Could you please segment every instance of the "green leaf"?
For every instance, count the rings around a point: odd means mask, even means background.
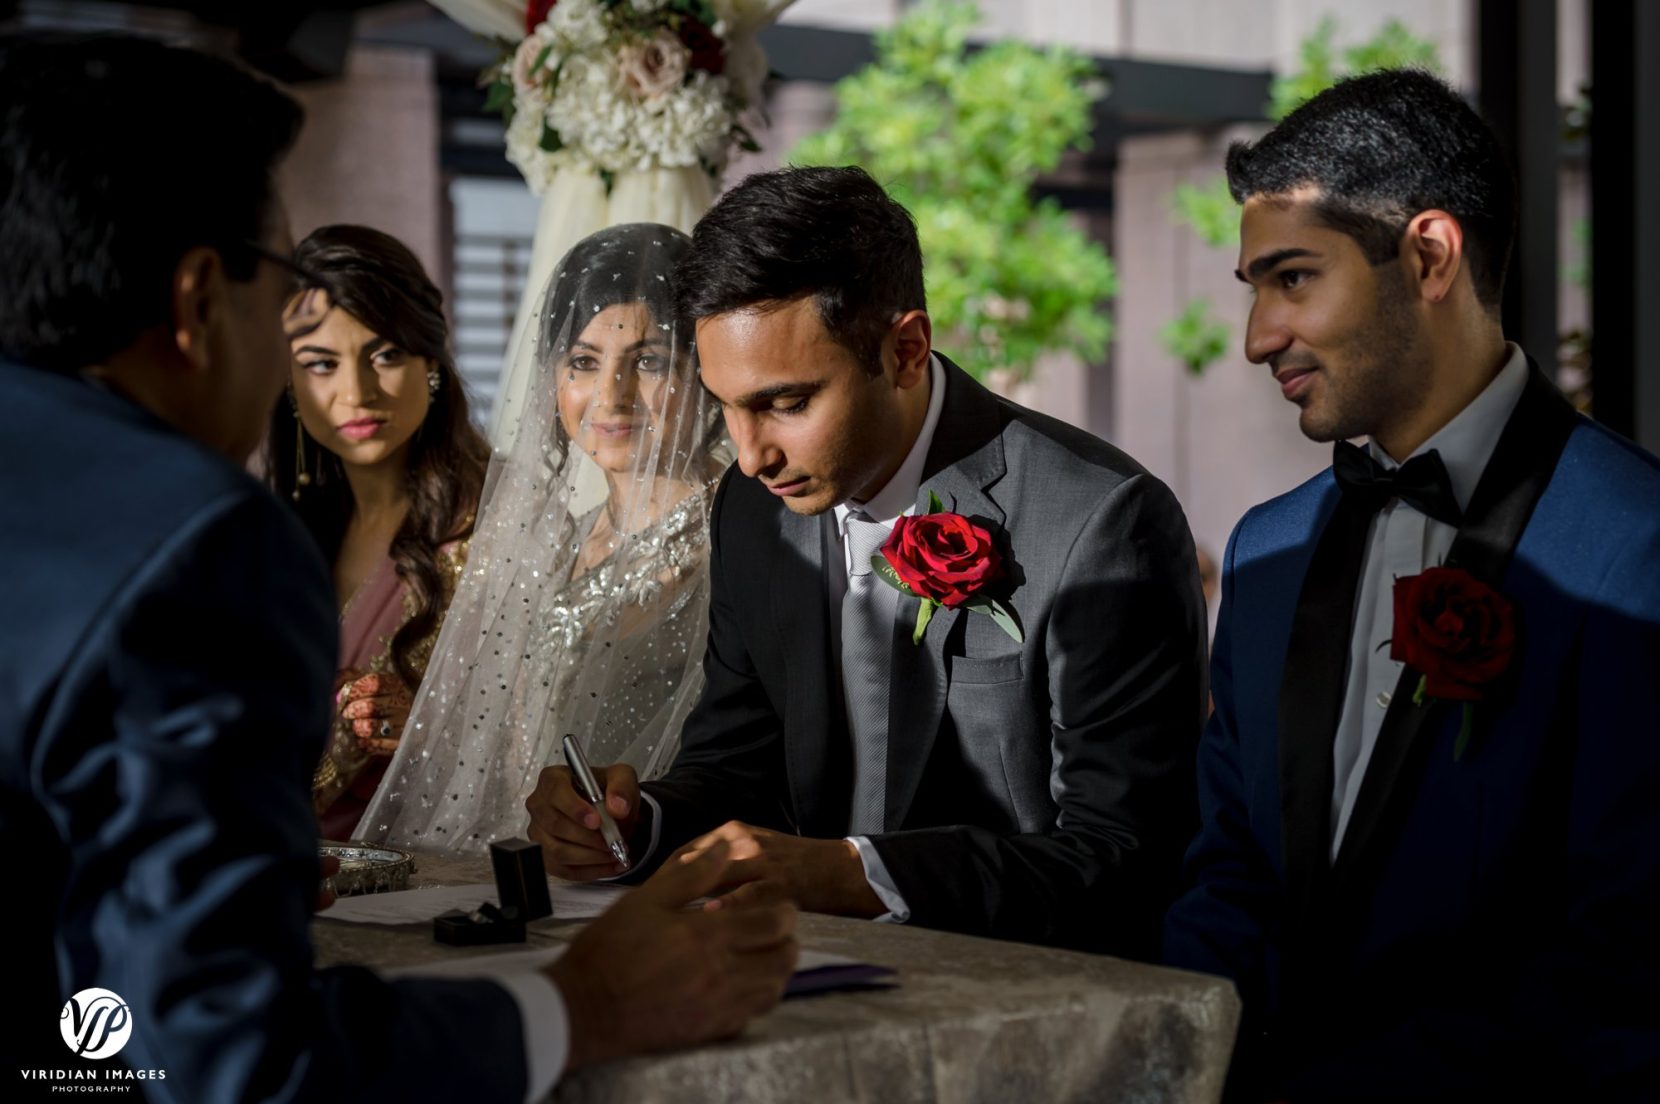
[[[1241,207],[1233,198],[1225,175],[1219,175],[1202,188],[1186,184],[1177,185],[1172,200],[1178,222],[1191,227],[1206,244],[1214,248],[1232,248],[1237,245],[1241,218]]]
[[[938,494],[931,489],[929,491],[929,514],[936,514],[944,512],[944,506]]]
[[[564,148],[565,144],[559,132],[544,120],[543,131],[539,143],[539,147],[546,152],[555,153]]]
[[[912,638],[913,645],[920,644],[926,629],[939,603],[931,599],[923,599],[919,607],[916,624]]]
[[[1161,328],[1159,337],[1167,352],[1182,362],[1191,374],[1198,376],[1208,367],[1224,356],[1231,341],[1231,331],[1227,325],[1211,317],[1208,301],[1200,298],[1189,302],[1180,316]]]
[[[1023,631],[1015,619],[1011,610],[998,600],[985,597],[978,597],[963,604],[963,608],[990,616],[999,627],[1016,642],[1024,642]]]
[[[1412,699],[1414,705],[1422,706],[1426,700],[1427,692],[1427,676],[1421,676],[1415,689]]]
[[[1460,761],[1468,748],[1473,732],[1473,719],[1474,709],[1472,703],[1467,702],[1463,705],[1461,726],[1456,739],[1453,752],[1453,759],[1455,763]]]
[[[490,112],[499,112],[513,103],[514,89],[510,81],[499,80],[490,84],[483,110]]]
[[[871,557],[871,563],[872,571],[884,582],[908,596],[918,596],[912,589],[897,573],[883,554],[877,553]]]
[[[538,53],[529,71],[533,73],[542,68],[551,54],[554,47],[552,43],[549,43]]]

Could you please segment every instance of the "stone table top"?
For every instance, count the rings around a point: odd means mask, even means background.
[[[785,1001],[733,1040],[671,1054],[620,1061],[584,1070],[561,1083],[551,1098],[561,1104],[733,1103],[816,1104],[821,1101],[1022,1104],[1029,1101],[1111,1101],[1123,1104],[1207,1104],[1220,1098],[1239,1015],[1237,995],[1227,980],[1102,956],[917,928],[803,913],[797,929],[801,946],[897,969],[899,985],[891,989],[832,993]],[[350,963],[386,968],[524,949],[515,945],[461,949],[434,942],[429,925],[380,926],[330,921],[324,912],[313,927],[319,965]],[[410,887],[491,881],[488,862],[420,855]],[[548,919],[529,925],[529,945],[563,943],[581,924]]]

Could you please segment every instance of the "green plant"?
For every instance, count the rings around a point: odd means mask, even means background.
[[[1268,110],[1269,118],[1276,122],[1344,77],[1397,68],[1421,68],[1439,72],[1440,64],[1435,43],[1415,36],[1398,20],[1390,20],[1371,38],[1339,52],[1334,45],[1339,23],[1333,16],[1326,16],[1300,45],[1301,70],[1274,80]]]
[[[1211,248],[1228,248],[1237,244],[1240,225],[1241,210],[1231,195],[1225,175],[1219,175],[1202,188],[1187,184],[1178,185],[1173,194],[1172,201],[1179,224],[1186,224]]]
[[[1160,332],[1161,340],[1168,352],[1182,362],[1192,375],[1200,375],[1206,368],[1224,355],[1231,340],[1231,330],[1227,324],[1211,316],[1209,302],[1201,297],[1188,302],[1181,315],[1163,327]]]
[[[1572,225],[1572,232],[1578,256],[1566,265],[1564,275],[1571,284],[1588,293],[1591,289],[1591,271],[1590,254],[1592,247],[1592,226],[1590,217],[1584,217],[1575,220]]]
[[[1415,67],[1437,71],[1440,65],[1434,43],[1415,37],[1400,21],[1390,20],[1371,38],[1339,52],[1335,45],[1338,22],[1328,15],[1299,47],[1302,69],[1274,80],[1267,112],[1272,120],[1279,120],[1344,77],[1394,68]],[[1231,248],[1238,241],[1240,210],[1230,194],[1225,176],[1219,175],[1203,187],[1181,184],[1173,192],[1172,203],[1177,224],[1189,226],[1207,246],[1217,249]],[[1160,331],[1165,350],[1196,376],[1225,354],[1232,338],[1229,325],[1211,316],[1209,302],[1198,299],[1188,302],[1179,316]]]
[[[1106,252],[1079,230],[1053,200],[1033,201],[1031,187],[1038,175],[1055,169],[1066,149],[1087,147],[1092,103],[1105,92],[1090,61],[1073,51],[1005,42],[969,52],[966,38],[981,17],[973,3],[935,1],[918,5],[891,29],[876,36],[877,61],[836,84],[837,115],[828,129],[800,143],[788,159],[797,164],[859,164],[915,215],[924,257],[929,308],[943,347],[977,377],[999,368],[1025,376],[1042,353],[1067,349],[1089,360],[1104,356],[1112,329],[1102,307],[1116,292],[1116,274]]]

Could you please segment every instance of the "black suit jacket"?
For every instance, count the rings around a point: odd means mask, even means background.
[[[918,646],[910,643],[919,600],[902,597],[897,610],[888,740],[886,830],[871,838],[918,925],[1148,955],[1156,949],[1158,920],[1177,883],[1180,856],[1194,829],[1193,758],[1205,707],[1205,622],[1190,531],[1172,493],[1127,456],[1086,433],[998,398],[947,361],[944,406],[920,484],[918,513],[926,513],[929,491],[995,534],[1012,569],[1001,595],[1024,627],[1018,644],[982,613],[940,610]],[[803,518],[735,469],[724,480],[712,507],[712,590],[705,690],[684,729],[681,752],[665,778],[644,786],[664,810],[658,856],[731,818],[829,839],[847,834],[851,788],[847,730],[832,648],[827,584],[843,568],[830,514]]]
[[[69,996],[89,987],[109,988],[129,1005],[133,1035],[120,1054],[90,1065],[162,1071],[164,1078],[135,1082],[153,1100],[523,1100],[526,1070],[521,1018],[508,992],[479,981],[384,981],[362,968],[314,971],[309,929],[320,873],[309,783],[327,732],[338,632],[326,567],[309,537],[281,504],[246,474],[127,401],[80,380],[0,362],[0,827],[11,887],[0,928],[8,957],[9,1030],[0,1033],[0,1096],[11,1097],[21,1068],[55,1070],[77,1064],[59,1035],[58,1014]]]

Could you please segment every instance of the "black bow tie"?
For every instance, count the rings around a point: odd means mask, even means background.
[[[1389,469],[1372,457],[1366,449],[1341,441],[1334,448],[1333,469],[1335,477],[1344,494],[1371,512],[1379,511],[1391,498],[1399,498],[1426,516],[1455,527],[1460,524],[1462,517],[1445,465],[1436,450],[1414,457],[1397,468]]]

